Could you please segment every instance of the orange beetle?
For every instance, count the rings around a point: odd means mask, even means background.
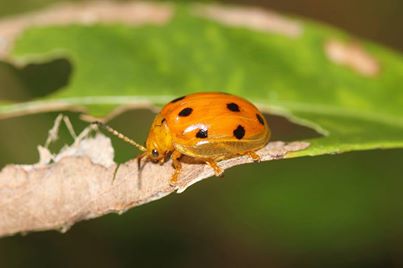
[[[181,170],[180,157],[186,156],[205,163],[212,167],[217,177],[223,173],[222,169],[217,165],[217,161],[241,155],[248,155],[256,161],[260,160],[260,156],[254,152],[263,147],[268,143],[270,136],[270,129],[262,113],[251,103],[243,98],[224,93],[207,92],[209,93],[197,93],[181,97],[173,100],[164,106],[153,122],[144,147],[138,144],[107,126],[103,125],[111,132],[145,152],[138,158],[140,162],[143,157],[154,162],[164,163],[171,157],[175,171],[171,178],[171,183],[174,184],[177,180]]]

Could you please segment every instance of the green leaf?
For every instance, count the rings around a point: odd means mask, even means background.
[[[146,24],[137,26],[114,24],[47,26],[29,28],[16,42],[11,57],[17,63],[45,62],[51,59],[63,57],[72,62],[74,70],[68,86],[46,97],[23,103],[0,105],[1,116],[76,107],[86,108],[93,115],[104,116],[123,104],[130,107],[141,106],[162,105],[171,99],[188,93],[200,91],[223,91],[242,96],[255,102],[262,110],[284,116],[294,122],[312,127],[325,136],[310,140],[311,146],[306,150],[294,153],[290,157],[371,149],[403,147],[403,92],[402,88],[403,68],[403,56],[369,42],[361,41],[358,50],[374,61],[378,70],[367,75],[353,67],[334,63],[326,53],[326,46],[333,40],[348,45],[352,40],[347,34],[320,24],[301,20],[296,22],[301,29],[301,34],[295,36],[267,31],[260,31],[241,26],[230,26],[198,15],[194,12],[197,6],[191,5],[175,5],[174,14],[169,21],[161,25]]]

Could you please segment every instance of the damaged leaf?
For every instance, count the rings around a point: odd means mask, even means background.
[[[401,88],[401,75],[403,71],[403,58],[401,54],[320,24],[253,8],[192,4],[170,4],[161,20],[150,19],[162,13],[153,11],[161,10],[161,3],[147,4],[150,16],[139,23],[131,23],[107,14],[100,16],[98,4],[85,5],[86,15],[96,19],[84,24],[71,13],[59,11],[57,18],[45,20],[51,12],[47,10],[27,16],[34,26],[26,22],[27,18],[10,18],[0,21],[0,29],[14,21],[25,23],[16,24],[26,30],[18,32],[18,38],[7,40],[8,48],[3,58],[18,66],[34,62],[45,62],[55,58],[65,58],[71,62],[74,68],[69,85],[45,97],[26,102],[0,105],[0,118],[33,113],[66,109],[84,112],[94,116],[110,118],[130,108],[142,107],[155,108],[179,96],[194,92],[207,91],[223,91],[242,96],[254,102],[265,112],[282,115],[293,122],[313,128],[324,136],[310,140],[311,146],[305,150],[296,152],[298,156],[315,155],[381,148],[402,148],[403,144],[403,94]],[[138,14],[138,5],[125,6],[125,16]],[[110,3],[117,6],[109,10],[121,10],[123,3]],[[60,23],[59,18],[67,15],[66,23]],[[69,10],[81,10],[75,4]],[[4,34],[0,38],[7,39]]]

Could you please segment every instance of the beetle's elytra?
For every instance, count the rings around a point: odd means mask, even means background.
[[[261,159],[255,151],[265,146],[270,138],[270,129],[266,120],[260,111],[251,103],[243,98],[225,93],[207,92],[209,93],[197,93],[177,98],[166,104],[156,116],[152,124],[147,138],[146,147],[139,145],[108,127],[108,130],[119,136],[145,152],[138,157],[139,162],[142,158],[163,164],[171,157],[175,171],[171,178],[171,183],[175,184],[181,172],[181,157],[186,156],[205,163],[212,167],[217,177],[223,173],[222,169],[217,165],[218,161],[241,155],[248,155],[256,161]]]

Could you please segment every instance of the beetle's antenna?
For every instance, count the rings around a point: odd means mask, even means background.
[[[108,131],[112,134],[126,142],[132,145],[142,151],[147,151],[147,149],[143,146],[137,143],[131,139],[126,136],[115,130],[109,126],[99,121],[95,121],[91,123],[100,126]]]

